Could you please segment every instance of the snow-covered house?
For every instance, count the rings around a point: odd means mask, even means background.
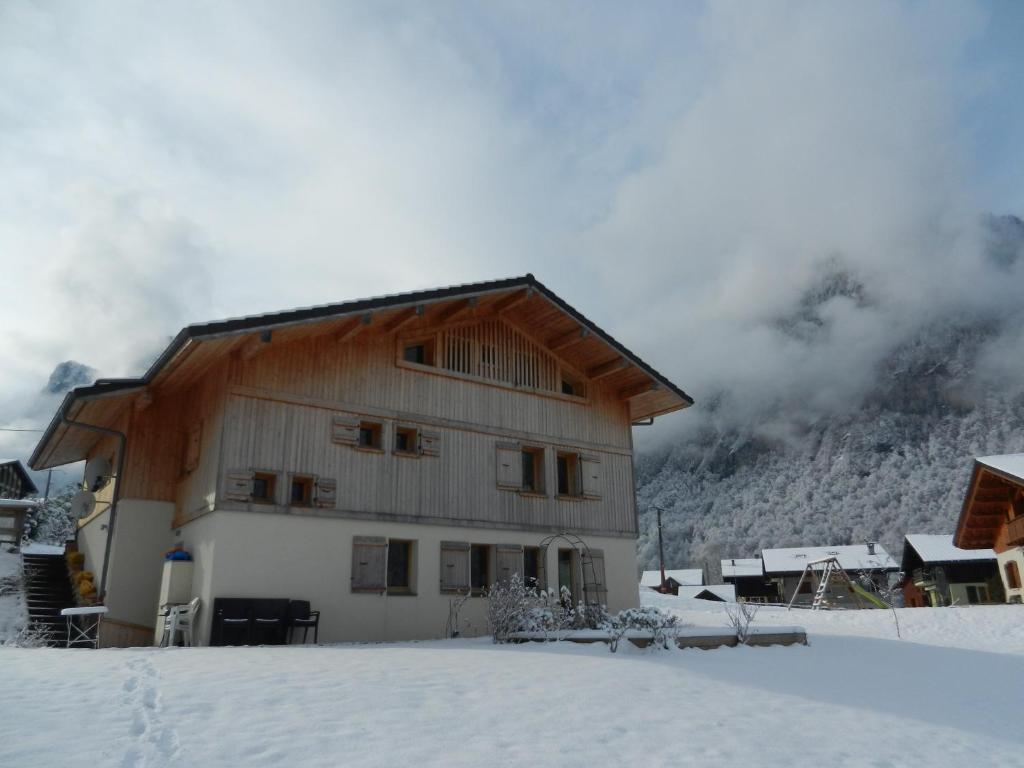
[[[37,488],[19,460],[11,459],[4,460],[0,458],[0,498],[11,499],[23,499],[38,492]]]
[[[457,627],[463,634],[485,631],[485,601],[477,598],[488,585],[514,575],[605,603],[614,611],[638,605],[634,551],[638,529],[633,484],[632,425],[691,405],[685,393],[535,279],[528,276],[194,325],[184,328],[141,378],[101,381],[69,392],[34,452],[29,465],[39,470],[87,459],[108,467],[110,480],[97,489],[95,510],[79,522],[78,543],[109,609],[103,643],[150,643],[158,614],[164,553],[179,545],[194,557],[184,595],[202,600],[197,640],[222,639],[230,610],[273,627],[284,600],[307,601],[320,611],[321,641],[433,638]]]
[[[962,549],[953,545],[953,535],[906,534],[901,563],[905,607],[918,607],[998,603],[1004,600],[1002,585],[999,576],[996,555],[992,549]]]
[[[775,602],[779,601],[778,586],[764,575],[763,563],[760,557],[754,558],[730,558],[721,560],[720,564],[723,581],[734,586],[736,600],[744,602]]]
[[[879,589],[888,587],[899,571],[899,566],[880,544],[869,542],[864,544],[837,546],[762,549],[763,572],[777,587],[780,600],[789,601],[793,596],[808,563],[830,557],[836,558],[843,569],[852,579],[869,579]],[[828,599],[835,604],[841,604],[853,599],[837,581],[834,587],[829,589]],[[797,603],[811,602],[813,598],[813,580],[805,579],[797,596]]]
[[[670,594],[677,594],[680,586],[699,586],[704,584],[704,575],[702,569],[665,569],[665,583]],[[661,588],[661,570],[644,570],[641,575],[639,587],[657,590]]]
[[[991,550],[995,552],[1006,601],[1017,603],[1024,602],[1024,589],[1021,575],[1024,570],[1024,453],[976,458],[972,474],[953,538],[953,545],[968,550]]]

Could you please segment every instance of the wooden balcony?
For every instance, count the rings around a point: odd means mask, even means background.
[[[1019,516],[1007,522],[1007,543],[1012,546],[1024,544],[1024,516]]]

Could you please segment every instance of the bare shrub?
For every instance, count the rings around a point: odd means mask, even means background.
[[[729,622],[734,628],[736,632],[738,640],[741,644],[746,644],[750,635],[750,626],[753,622],[759,609],[757,604],[742,602],[732,604],[728,604],[725,609]]]

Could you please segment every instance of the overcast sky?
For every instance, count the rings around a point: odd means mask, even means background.
[[[978,278],[976,221],[982,212],[1024,214],[1024,3],[649,2],[628,10],[620,3],[24,3],[0,3],[0,427],[35,427],[49,421],[55,402],[37,397],[56,363],[73,358],[109,377],[139,373],[180,327],[191,322],[531,272],[699,399],[726,384],[753,396],[768,386],[810,381],[824,405],[853,395],[901,322],[974,302],[963,285],[980,279],[986,300],[1020,301],[1021,273]],[[837,260],[871,287],[872,312],[838,303],[828,308],[835,329],[830,343],[810,350],[779,338],[772,329],[822,267]],[[0,452],[25,458],[37,436],[0,431]],[[669,430],[685,424],[686,413],[667,418]]]

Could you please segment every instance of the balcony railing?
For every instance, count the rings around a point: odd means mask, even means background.
[[[1024,544],[1024,516],[1019,516],[1009,521],[1007,525],[1007,543],[1012,546]]]

